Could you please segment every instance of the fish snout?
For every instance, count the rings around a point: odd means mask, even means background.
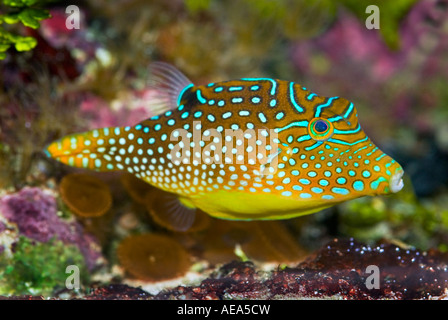
[[[396,193],[400,191],[404,186],[404,183],[402,178],[404,174],[404,172],[402,168],[400,168],[396,170],[395,174],[393,174],[389,180],[389,184],[390,192],[392,193]]]

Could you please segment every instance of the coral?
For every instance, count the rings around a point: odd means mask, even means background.
[[[159,281],[178,277],[183,275],[190,268],[190,256],[180,244],[168,236],[160,234],[142,234],[131,236],[123,240],[117,249],[117,255],[121,265],[132,275],[139,279],[149,281]]]
[[[50,193],[39,188],[33,188],[27,187],[14,194],[7,194],[0,198],[0,214],[10,222],[16,224],[20,235],[39,242],[46,243],[53,239],[61,240],[63,243],[76,245],[84,257],[87,267],[91,270],[97,266],[102,256],[96,239],[84,232],[83,228],[77,221],[66,221],[58,216],[58,210],[55,197]]]
[[[136,178],[133,174],[124,173],[120,176],[120,180],[123,185],[128,193],[134,201],[141,204],[145,204],[147,200],[149,192],[155,191],[155,188],[140,179]]]
[[[76,265],[80,271],[80,279],[82,283],[86,283],[89,278],[84,259],[78,248],[74,245],[68,245],[58,240],[51,240],[45,243],[36,243],[30,239],[22,236],[18,240],[14,245],[14,253],[13,257],[9,258],[5,255],[0,253],[0,295],[23,295],[28,294],[50,296],[54,291],[64,287],[67,276],[66,272],[66,267],[70,265]]]
[[[61,181],[59,188],[61,197],[69,208],[76,214],[82,217],[97,217],[103,215],[111,208],[112,202],[112,196],[108,185],[99,179],[91,175],[80,173],[74,173],[66,175]]]

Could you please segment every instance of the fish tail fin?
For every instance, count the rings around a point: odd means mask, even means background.
[[[181,72],[172,65],[162,62],[154,62],[149,65],[150,77],[148,83],[149,87],[153,89],[155,93],[151,101],[151,108],[155,114],[161,114],[174,109],[180,106],[181,97],[186,90],[193,86],[193,83]]]
[[[107,128],[97,129],[82,133],[71,134],[49,144],[44,151],[47,156],[67,165],[75,167],[90,169],[98,171],[109,171],[120,170],[114,154],[117,150],[116,144],[118,144],[119,137],[115,133],[123,129],[119,127],[111,127]]]

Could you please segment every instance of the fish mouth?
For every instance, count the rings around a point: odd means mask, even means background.
[[[396,193],[400,191],[404,186],[404,183],[402,178],[404,174],[404,172],[405,171],[401,170],[397,172],[390,178],[389,182],[390,190],[392,193]]]

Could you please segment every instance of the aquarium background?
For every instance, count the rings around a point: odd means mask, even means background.
[[[320,297],[337,294],[343,298],[426,298],[442,295],[447,289],[448,210],[448,0],[359,1],[353,0],[279,0],[156,0],[76,1],[2,0],[0,7],[0,295],[67,298],[104,295],[110,298],[177,298],[183,294],[188,298],[251,298]],[[169,62],[185,73],[196,85],[245,77],[269,77],[297,82],[323,96],[341,96],[355,103],[363,129],[378,146],[402,165],[405,171],[405,188],[400,192],[388,197],[367,197],[347,202],[315,214],[285,221],[239,222],[218,220],[203,215],[189,232],[174,232],[153,202],[158,191],[130,176],[117,173],[92,173],[59,164],[43,155],[44,146],[65,135],[101,127],[131,125],[153,115],[150,106],[154,93],[148,87],[148,65],[155,60]],[[319,282],[320,290],[275,292],[275,281],[288,281],[273,270],[310,270],[327,271],[333,249],[350,252],[338,268],[349,269],[361,249],[372,252],[371,263],[399,264],[400,281],[387,282],[391,291],[349,291],[358,282],[348,281],[347,288]],[[275,295],[255,296],[258,287],[245,288],[237,281],[232,295],[200,282],[236,274],[243,275],[272,289]],[[435,269],[437,275],[424,281],[417,279],[414,287],[406,287],[400,277],[420,266],[425,270]],[[368,29],[366,25],[371,13],[365,11],[368,4],[379,8],[379,29]],[[67,284],[69,264],[79,267],[80,287],[74,289]],[[197,286],[205,291],[196,297],[180,292],[178,286]],[[260,270],[267,272],[266,279],[256,278],[253,273]],[[432,258],[422,261],[417,256],[428,252]],[[366,279],[358,265],[359,284]],[[405,251],[397,256],[391,248]],[[383,252],[392,250],[385,260]],[[327,257],[317,263],[319,255]],[[150,243],[157,243],[158,251]]]

